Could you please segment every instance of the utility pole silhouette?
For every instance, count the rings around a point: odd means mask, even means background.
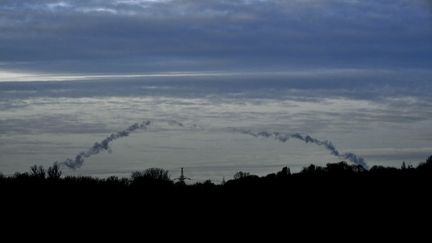
[[[174,179],[179,181],[179,183],[184,184],[185,184],[185,180],[190,180],[192,179],[184,176],[184,171],[182,167],[181,170],[181,174],[179,178],[176,178]]]

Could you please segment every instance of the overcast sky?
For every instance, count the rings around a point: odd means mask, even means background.
[[[198,123],[203,129],[192,132],[156,127],[147,134],[139,133],[113,145],[113,154],[102,154],[92,157],[79,172],[85,174],[117,174],[150,167],[161,167],[178,171],[180,167],[188,167],[189,172],[205,178],[210,171],[215,171],[217,178],[228,177],[241,168],[263,174],[278,169],[283,164],[299,169],[310,162],[324,163],[339,161],[321,148],[305,146],[301,143],[277,144],[231,134],[229,128],[305,133],[335,143],[341,151],[353,152],[365,158],[370,165],[379,164],[399,166],[403,160],[414,164],[431,154],[432,132],[432,1],[424,0],[59,0],[0,0],[0,172],[9,173],[26,169],[34,163],[48,165],[74,156],[114,131],[118,131],[144,119],[161,120],[174,119],[189,124]]]
[[[0,70],[12,72],[104,73],[188,71],[279,70],[288,70],[296,68],[347,68],[377,68],[390,69],[413,68],[421,69],[430,68],[432,61],[432,1],[422,0],[239,0],[65,0],[61,1],[45,0],[2,0],[0,4]]]

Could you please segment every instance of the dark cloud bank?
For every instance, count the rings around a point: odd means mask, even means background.
[[[342,0],[286,1],[274,0],[260,1],[256,0],[214,1],[173,0],[149,1],[142,0],[76,1],[62,0],[22,1],[5,0],[0,3],[0,41],[1,63],[9,69],[38,70],[53,72],[118,72],[170,70],[187,70],[284,69],[299,66],[326,67],[331,66],[380,67],[393,67],[429,68],[432,60],[430,1],[384,0],[346,1]]]

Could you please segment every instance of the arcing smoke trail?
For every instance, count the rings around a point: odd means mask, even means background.
[[[124,137],[129,136],[130,133],[135,131],[139,129],[145,129],[152,123],[149,121],[144,121],[140,123],[136,123],[132,125],[126,129],[112,134],[101,141],[96,143],[90,148],[86,151],[83,151],[77,154],[73,160],[69,158],[64,161],[59,163],[55,162],[60,165],[64,165],[71,169],[75,169],[80,168],[83,164],[85,159],[97,154],[103,151],[110,151],[109,145],[115,140]]]
[[[337,150],[333,143],[327,140],[319,140],[308,135],[304,135],[297,133],[290,134],[286,133],[273,132],[263,131],[259,132],[255,132],[248,130],[241,130],[235,129],[235,131],[240,133],[250,135],[256,137],[274,138],[276,140],[285,143],[291,138],[300,140],[306,143],[317,144],[315,145],[323,146],[327,150],[334,156],[349,160],[355,164],[359,165],[366,169],[368,168],[366,161],[361,157],[353,153],[347,152],[349,153],[342,153]]]
[[[85,159],[97,154],[103,151],[111,151],[109,146],[113,141],[123,137],[127,137],[131,133],[139,129],[146,129],[152,122],[147,120],[140,123],[136,123],[132,125],[126,129],[112,134],[106,138],[99,142],[97,142],[90,148],[86,151],[83,151],[77,154],[73,160],[69,158],[62,162],[58,162],[54,163],[61,166],[63,165],[71,169],[76,169],[81,167],[84,163]],[[167,120],[163,121],[171,125],[172,125],[184,128],[189,128],[184,124],[174,120]],[[192,128],[196,128],[198,126],[193,123]]]

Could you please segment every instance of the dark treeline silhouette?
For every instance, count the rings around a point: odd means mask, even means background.
[[[4,192],[41,192],[45,190],[54,190],[58,192],[78,189],[82,192],[91,191],[116,191],[135,192],[139,191],[144,194],[146,191],[165,193],[185,192],[190,193],[196,191],[201,193],[214,192],[231,192],[237,190],[244,192],[265,189],[265,191],[276,189],[287,188],[291,190],[297,190],[321,188],[332,184],[335,188],[325,190],[335,190],[339,187],[349,186],[355,188],[359,186],[366,189],[370,186],[379,187],[391,182],[392,186],[387,189],[396,190],[403,189],[403,185],[410,185],[415,182],[429,182],[432,178],[432,156],[417,166],[407,166],[404,162],[400,168],[379,166],[374,166],[368,170],[359,165],[351,165],[345,162],[329,163],[325,167],[312,165],[305,167],[299,173],[291,173],[289,168],[285,167],[280,171],[263,176],[252,175],[247,172],[237,172],[232,179],[220,184],[215,184],[209,180],[202,182],[187,184],[183,182],[172,180],[167,170],[156,168],[133,172],[129,178],[122,178],[114,176],[106,178],[99,178],[84,176],[63,176],[61,169],[57,164],[45,169],[44,167],[35,165],[31,167],[29,172],[17,173],[11,176],[0,175],[0,189]]]
[[[257,224],[256,216],[263,216],[268,219],[259,222],[263,224],[271,222],[288,222],[296,215],[310,225],[310,218],[319,219],[320,224],[325,224],[337,215],[342,219],[358,224],[359,218],[366,221],[378,216],[390,220],[405,216],[426,215],[430,210],[432,203],[430,196],[432,181],[432,157],[414,167],[403,164],[400,168],[375,166],[367,170],[358,165],[351,165],[345,162],[330,163],[325,166],[310,165],[293,174],[288,167],[264,176],[259,176],[240,171],[231,179],[218,185],[209,180],[202,182],[192,183],[171,179],[167,170],[155,168],[134,172],[127,178],[113,176],[106,178],[99,178],[84,176],[65,176],[57,165],[46,168],[39,166],[32,166],[28,172],[23,172],[8,176],[0,175],[0,205],[4,213],[12,214],[11,218],[21,221],[31,219],[34,224],[38,224],[42,218],[50,218],[52,223],[74,220],[79,223],[74,227],[79,228],[81,224],[92,224],[91,219],[97,218],[110,223],[116,218],[121,220],[115,222],[131,222],[136,219],[140,222],[170,224],[166,219],[172,217],[181,219],[188,218],[192,215],[208,222],[214,219],[227,220],[234,224],[238,222]]]

